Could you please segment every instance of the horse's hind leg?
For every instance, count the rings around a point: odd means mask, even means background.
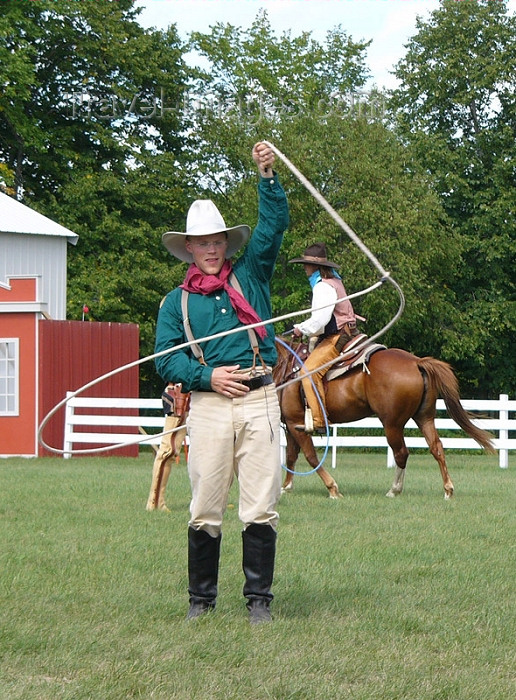
[[[433,457],[438,462],[442,477],[445,494],[444,498],[449,499],[453,496],[454,490],[454,486],[449,475],[445,458],[443,446],[435,427],[434,419],[423,422],[416,421],[420,429],[424,436]]]
[[[385,496],[392,498],[401,494],[404,486],[405,469],[409,454],[409,452],[404,440],[403,432],[403,428],[389,428],[384,426],[386,437],[389,445],[393,451],[396,466],[394,479],[390,489]]]

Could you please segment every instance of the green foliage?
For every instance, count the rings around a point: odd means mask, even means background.
[[[4,163],[0,162],[0,191],[13,197],[14,191],[14,183],[15,179],[13,171]]]
[[[405,314],[385,339],[389,344],[400,345],[415,352],[438,352],[442,318],[451,312],[447,282],[454,269],[453,242],[446,234],[441,207],[429,187],[426,177],[408,152],[380,122],[336,117],[320,125],[306,122],[293,134],[286,132],[284,150],[296,154],[296,163],[301,170],[359,236],[383,266],[402,287],[407,301]],[[293,222],[282,255],[287,282],[282,286],[295,292],[300,279],[308,301],[309,289],[300,266],[288,266],[287,260],[300,252],[313,240],[325,240],[333,260],[341,265],[341,272],[348,293],[355,293],[368,287],[379,279],[379,273],[364,255],[302,186],[296,185],[290,197]],[[399,301],[387,284],[379,290],[353,301],[356,311],[368,319],[365,329],[371,335],[387,324],[397,310]],[[429,315],[435,323],[427,323]]]
[[[147,150],[166,147],[170,151],[178,150],[178,110],[171,110],[151,116],[154,100],[163,98],[179,102],[186,80],[180,42],[174,30],[155,32],[143,30],[135,20],[134,0],[121,0],[111,3],[41,0],[37,3],[17,2],[1,3],[0,20],[2,26],[0,84],[4,85],[0,98],[0,127],[4,136],[0,146],[0,155],[16,173],[18,188],[26,198],[33,196],[39,202],[59,190],[63,183],[85,172],[97,172],[103,168],[122,175],[126,172],[129,159],[140,160]]]
[[[185,266],[170,256],[160,242],[165,230],[184,230],[187,207],[195,198],[213,198],[228,224],[256,222],[256,172],[250,154],[255,141],[269,140],[282,150],[340,214],[402,288],[407,302],[402,316],[382,342],[452,362],[460,376],[463,394],[487,396],[509,391],[516,385],[513,349],[516,326],[515,257],[516,70],[516,18],[508,16],[505,2],[482,0],[443,1],[427,22],[418,19],[417,30],[396,70],[402,86],[389,99],[377,91],[365,94],[367,42],[354,41],[339,25],[320,43],[309,34],[276,36],[263,10],[248,29],[218,23],[206,34],[195,32],[184,46],[173,24],[167,31],[145,30],[137,23],[136,1],[86,2],[41,0],[0,3],[0,185],[80,235],[79,244],[68,252],[68,317],[80,318],[85,303],[91,320],[140,323],[141,355],[152,354],[157,307],[164,294],[183,280]],[[287,263],[313,241],[325,241],[331,258],[339,263],[347,292],[356,293],[377,282],[379,273],[291,173],[279,161],[277,168],[289,198],[291,218],[271,288],[275,316],[310,306],[310,291],[301,268]],[[368,319],[364,331],[371,335],[385,326],[398,310],[399,300],[391,285],[354,300],[356,311]],[[156,396],[162,387],[151,363],[141,366],[141,395]],[[203,57],[206,68],[188,69],[183,56],[192,49]],[[290,321],[277,326],[278,333],[292,325]]]
[[[452,321],[451,331],[444,348],[448,357],[455,362],[473,392],[497,394],[516,386],[516,370],[507,359],[512,356],[516,329],[516,277],[516,214],[514,197],[516,152],[516,102],[514,84],[516,69],[516,17],[508,15],[506,3],[483,0],[465,0],[458,2],[443,1],[427,22],[418,21],[418,32],[409,42],[406,55],[398,65],[396,74],[402,83],[389,104],[397,131],[414,148],[419,160],[432,175],[435,190],[439,195],[454,235],[460,242],[461,256],[456,275],[449,280],[460,311]]]
[[[367,76],[364,59],[367,44],[355,43],[339,27],[328,34],[325,44],[320,44],[306,34],[294,39],[287,34],[278,39],[271,31],[266,14],[260,14],[248,31],[218,24],[209,35],[194,33],[191,44],[209,60],[209,67],[199,75],[195,86],[199,94],[212,96],[212,103],[227,109],[206,109],[195,121],[198,144],[197,164],[203,180],[216,197],[227,219],[252,221],[255,216],[254,180],[247,177],[250,164],[249,151],[255,141],[266,137],[285,153],[360,236],[403,288],[408,301],[405,315],[386,340],[423,354],[440,353],[444,319],[455,312],[448,286],[458,255],[456,242],[446,233],[444,213],[423,171],[407,148],[381,123],[382,95],[376,94],[366,99],[360,90]],[[278,167],[290,201],[291,227],[285,237],[272,286],[275,316],[310,306],[310,291],[301,267],[288,265],[288,261],[317,239],[325,241],[333,259],[341,265],[347,292],[358,292],[376,282],[379,274],[307,191],[278,160]],[[355,302],[356,311],[368,318],[367,332],[371,335],[381,329],[395,314],[400,300],[387,288]],[[277,327],[278,332],[291,325],[291,321]]]
[[[134,0],[111,2],[40,1],[36,3],[12,2],[0,4],[0,66],[0,131],[0,157],[14,174],[16,188],[26,202],[80,235],[78,245],[68,252],[68,317],[80,319],[83,303],[90,307],[90,320],[140,323],[141,351],[145,356],[153,352],[155,319],[161,298],[179,279],[176,266],[161,244],[161,233],[177,225],[182,228],[191,183],[187,171],[182,171],[184,138],[180,138],[183,98],[188,78],[181,43],[173,26],[167,32],[145,31],[138,23]],[[149,363],[141,369],[142,394],[159,395],[163,384]]]

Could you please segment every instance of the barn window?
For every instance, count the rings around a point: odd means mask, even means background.
[[[12,339],[0,338],[0,416],[13,416],[18,415],[19,411],[19,338]]]

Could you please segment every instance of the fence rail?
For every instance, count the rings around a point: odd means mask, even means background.
[[[162,399],[104,398],[72,397],[66,405],[63,449],[65,458],[70,458],[75,443],[100,445],[124,443],[158,445],[162,438],[138,433],[140,428],[163,429]],[[480,417],[472,419],[475,425],[492,433],[494,437],[493,443],[499,454],[499,467],[508,468],[509,451],[516,451],[516,438],[509,435],[516,435],[516,418],[511,418],[510,413],[516,415],[516,400],[509,400],[508,395],[503,394],[496,400],[461,400],[462,407],[473,415],[477,413]],[[394,467],[394,456],[382,432],[382,426],[378,418],[370,417],[351,423],[335,424],[331,426],[329,437],[313,437],[314,444],[319,447],[330,446],[332,457],[332,468],[336,467],[337,449],[343,447],[385,448],[387,452],[387,467]],[[459,431],[458,435],[441,437],[444,449],[481,449],[473,439],[466,437],[458,425],[451,418],[437,417],[435,423],[438,431]],[[428,448],[424,437],[407,434],[405,440],[408,448]],[[76,409],[111,409],[111,415],[98,415],[94,413],[78,413]],[[373,429],[379,434],[349,435],[350,431],[356,432],[363,429],[369,431]],[[117,433],[111,431],[118,426],[133,429],[133,432]],[[411,420],[407,423],[406,430],[418,430],[416,424]],[[437,400],[437,411],[445,411],[444,400]],[[123,410],[140,411],[138,415],[124,415]],[[97,429],[81,432],[78,428],[92,427]],[[284,459],[285,440],[283,435],[282,444],[282,454]],[[121,415],[113,415],[113,409],[121,410]],[[147,415],[152,410],[155,415]]]
[[[65,414],[63,450],[65,459],[71,457],[74,444],[96,445],[137,444],[159,445],[162,438],[139,433],[140,428],[155,428],[161,431],[164,425],[163,405],[161,399],[110,398],[98,397],[73,397],[66,402]],[[128,415],[122,411],[131,411],[133,414],[135,410],[142,411],[153,411],[155,415],[148,415],[140,413],[136,415]],[[112,430],[117,427],[124,427],[133,428],[133,431],[117,433]],[[95,413],[98,409],[103,410],[110,409],[109,415]],[[78,413],[76,409],[90,409],[92,413]],[[96,430],[78,430],[79,427],[92,427]],[[73,392],[67,392],[67,398],[71,396]],[[113,410],[119,410],[121,414],[115,414]]]

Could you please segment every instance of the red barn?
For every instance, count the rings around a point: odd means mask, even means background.
[[[139,330],[137,324],[97,323],[65,320],[66,300],[66,259],[68,243],[75,244],[79,236],[4,194],[0,192],[0,456],[36,456],[50,453],[38,444],[38,427],[47,413],[65,397],[67,391],[75,391],[99,376],[139,358]],[[98,384],[83,395],[110,397],[138,397],[138,367],[134,367]],[[42,436],[48,445],[59,449],[63,447],[64,408],[50,420]],[[132,446],[109,454],[137,455],[137,447]]]

